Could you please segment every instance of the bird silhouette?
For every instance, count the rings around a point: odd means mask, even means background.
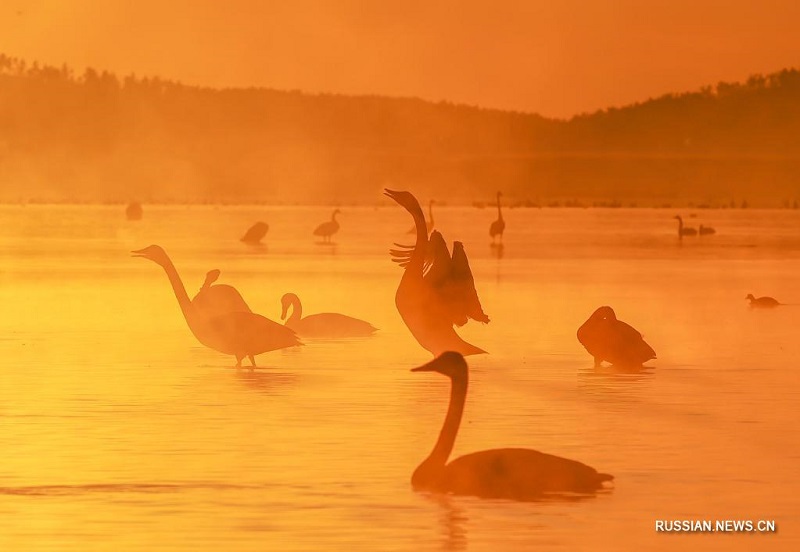
[[[490,226],[489,233],[492,238],[494,244],[495,243],[495,239],[498,235],[500,237],[500,241],[502,241],[503,235],[505,228],[505,222],[502,215],[500,201],[501,196],[502,198],[502,194],[499,190],[497,193],[497,204],[498,216],[497,220],[493,221]]]
[[[135,221],[141,220],[143,215],[143,209],[141,204],[135,201],[128,204],[125,211],[126,217],[128,220]]]
[[[615,313],[610,306],[602,306],[595,310],[589,318],[577,331],[577,337],[579,341],[594,358],[595,366],[599,366],[603,360],[617,366],[628,367],[639,367],[649,360],[656,358],[656,353],[644,340],[641,334],[628,324],[617,319]]]
[[[240,311],[227,313],[215,316],[207,316],[190,301],[181,278],[168,255],[160,246],[152,245],[132,252],[133,257],[142,257],[154,262],[163,268],[169,280],[183,315],[191,332],[201,344],[222,353],[235,356],[236,360],[236,367],[241,367],[241,362],[246,356],[251,363],[255,367],[255,355],[301,344],[293,330],[255,313]]]
[[[461,242],[454,242],[452,258],[440,233],[434,230],[429,241],[423,214],[419,203],[410,192],[386,190],[385,194],[402,206],[412,215],[417,229],[415,246],[394,245],[402,249],[390,250],[392,259],[405,269],[395,296],[395,302],[402,319],[420,345],[435,356],[449,349],[467,355],[487,352],[461,339],[453,328],[454,324],[462,325],[470,318],[486,323],[490,320],[484,313],[478,299],[466,254]]]
[[[463,413],[468,387],[469,373],[467,364],[463,356],[456,352],[446,352],[424,365],[411,370],[415,372],[437,372],[451,378],[450,402],[439,437],[431,453],[413,472],[411,483],[414,490],[521,501],[541,499],[553,494],[568,493],[592,494],[603,488],[603,482],[614,480],[612,475],[598,472],[594,468],[579,462],[529,449],[515,448],[494,449],[472,453],[447,462],[453,448]]]
[[[313,235],[322,237],[324,242],[329,243],[332,235],[338,232],[340,226],[336,218],[337,214],[341,212],[338,208],[333,211],[332,216],[330,221],[327,221],[321,224],[313,231]]]
[[[220,277],[220,270],[214,269],[207,273],[205,280],[199,291],[192,300],[192,304],[204,317],[211,317],[233,312],[252,312],[250,308],[236,288],[226,284],[220,284],[212,285]]]
[[[357,337],[364,337],[372,335],[377,329],[368,322],[338,313],[319,313],[302,317],[302,305],[297,295],[293,293],[285,293],[281,299],[282,310],[281,319],[285,321],[285,325],[289,327],[302,337],[334,338]],[[287,317],[287,313],[291,307],[292,313]]]
[[[245,234],[240,239],[240,241],[249,245],[260,245],[262,240],[265,236],[269,229],[268,224],[259,221],[249,228]]]
[[[428,235],[432,232],[435,224],[433,214],[432,207],[435,202],[433,199],[431,199],[428,206],[429,208],[429,214],[428,219],[426,222],[426,228]],[[410,228],[407,232],[407,234],[416,234],[416,225]]]
[[[781,303],[772,297],[766,296],[756,298],[753,294],[748,294],[745,298],[750,301],[749,306],[752,308],[774,308],[781,305]]]
[[[712,227],[705,226],[701,224],[699,226],[699,235],[703,236],[704,235],[712,235],[716,233],[715,229]]]
[[[697,230],[692,227],[685,227],[681,216],[676,215],[674,218],[678,220],[678,234],[680,239],[684,236],[697,236]]]

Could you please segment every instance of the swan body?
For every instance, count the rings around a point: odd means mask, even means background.
[[[701,224],[700,226],[699,224],[699,235],[712,235],[716,233],[715,229],[712,227],[705,226]]]
[[[688,236],[696,236],[698,233],[696,229],[692,227],[685,227],[683,223],[682,217],[676,215],[674,218],[678,220],[678,233],[679,237]]]
[[[245,234],[240,239],[240,241],[249,245],[260,245],[262,240],[268,232],[269,228],[268,224],[259,221],[249,228]]]
[[[243,311],[226,313],[218,315],[206,315],[190,301],[182,281],[170,258],[160,246],[152,245],[143,249],[132,251],[133,256],[146,258],[156,263],[164,269],[188,326],[191,332],[201,344],[222,353],[235,356],[237,368],[241,366],[241,359],[248,358],[255,368],[255,355],[300,344],[295,333],[290,329],[255,313]]]
[[[338,208],[333,211],[332,216],[330,221],[327,221],[321,224],[313,231],[313,235],[322,237],[324,242],[329,242],[332,235],[339,231],[340,226],[335,216],[341,212]]]
[[[451,379],[450,403],[440,435],[431,453],[413,472],[411,480],[412,487],[416,490],[491,498],[518,500],[537,500],[553,494],[568,493],[593,493],[603,488],[603,482],[613,480],[613,475],[602,473],[583,463],[529,449],[507,448],[488,450],[472,453],[447,462],[453,448],[462,417],[468,386],[468,368],[463,356],[455,352],[445,352],[434,360],[411,371],[439,372]]]
[[[750,301],[749,306],[752,308],[774,308],[782,304],[772,297],[766,296],[756,298],[753,294],[749,294],[745,297]]]
[[[417,229],[416,243],[413,247],[403,246],[406,250],[390,250],[393,260],[403,266],[404,272],[395,295],[395,304],[402,319],[418,343],[435,356],[449,350],[456,351],[464,355],[479,354],[485,351],[463,340],[456,332],[453,325],[466,323],[469,317],[486,323],[490,320],[482,311],[463,246],[458,241],[454,245],[454,253],[452,258],[440,233],[433,231],[429,244],[423,213],[415,197],[409,192],[386,190],[385,194],[400,204],[412,215]],[[428,259],[428,269],[426,274],[426,259]]]
[[[364,337],[372,335],[377,329],[368,322],[338,313],[319,313],[302,317],[302,305],[297,295],[293,293],[285,293],[281,300],[282,308],[281,319],[286,320],[285,324],[299,335],[305,337],[331,338]],[[287,313],[291,307],[292,314],[287,318]]]
[[[220,284],[212,285],[220,277],[220,271],[216,268],[207,273],[205,281],[199,291],[191,301],[193,306],[201,312],[204,316],[209,317],[217,316],[231,312],[252,312],[240,293],[232,286],[225,284]]]
[[[577,337],[580,342],[594,358],[595,366],[599,366],[603,360],[618,366],[640,366],[649,360],[656,358],[656,353],[644,340],[641,334],[628,324],[617,319],[613,309],[607,306],[601,306],[590,317],[577,331]]]
[[[489,233],[493,240],[494,243],[496,236],[499,236],[501,241],[502,241],[503,234],[505,229],[505,222],[502,215],[500,203],[500,198],[502,197],[502,193],[498,191],[497,194],[497,201],[498,217],[490,226]]]

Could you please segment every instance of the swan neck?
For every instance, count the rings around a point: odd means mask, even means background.
[[[432,451],[423,464],[434,466],[444,467],[452,451],[459,428],[463,413],[468,385],[468,375],[463,377],[453,378],[451,385],[450,401],[447,413],[438,439]]]
[[[287,318],[286,324],[290,324],[294,323],[299,322],[302,316],[302,308],[300,300],[297,296],[292,296],[290,299],[290,306],[292,310],[291,315]]]
[[[183,315],[190,327],[193,325],[194,315],[194,308],[187,293],[184,285],[174,265],[168,257],[162,266],[168,278],[180,307]]]
[[[498,216],[499,220],[502,220],[502,216],[500,200],[500,196],[498,193],[497,200],[497,204]]]
[[[411,214],[414,221],[416,232],[416,240],[414,249],[405,270],[407,271],[411,270],[417,273],[422,274],[428,243],[428,230],[424,215],[419,203],[415,201],[415,205],[405,208]]]

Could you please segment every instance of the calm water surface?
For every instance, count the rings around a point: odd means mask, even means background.
[[[471,358],[471,388],[454,455],[493,447],[522,446],[570,457],[617,475],[614,490],[580,502],[515,503],[413,493],[408,478],[436,440],[448,402],[448,380],[435,374],[411,374],[408,369],[430,360],[402,324],[392,302],[401,271],[386,254],[393,241],[409,242],[410,217],[399,207],[344,208],[335,245],[316,245],[310,231],[331,214],[327,208],[149,207],[140,223],[126,222],[119,207],[0,207],[0,442],[0,550],[559,550],[750,550],[797,550],[800,385],[796,366],[800,307],[800,213],[793,211],[700,211],[686,223],[716,226],[716,237],[677,240],[674,212],[663,210],[509,210],[502,259],[489,245],[488,226],[495,217],[493,209],[439,208],[435,219],[446,238],[464,240],[489,325],[470,323],[460,334],[492,354]],[[257,372],[232,370],[233,359],[201,347],[189,333],[163,271],[150,261],[131,258],[128,251],[154,243],[167,249],[192,296],[212,267],[222,270],[221,282],[235,285],[257,312],[278,320],[282,293],[297,292],[307,312],[338,311],[368,320],[382,330],[372,339],[306,342],[304,347],[261,355]],[[603,303],[643,332],[660,357],[639,374],[596,368],[574,336],[578,326]],[[775,519],[777,535],[666,534],[654,532],[656,519]],[[264,248],[247,248],[236,240],[257,219],[271,224]],[[751,292],[793,304],[768,312],[748,310],[744,296]]]

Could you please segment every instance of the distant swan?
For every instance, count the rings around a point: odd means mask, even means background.
[[[298,296],[293,293],[285,293],[281,300],[282,308],[281,319],[286,320],[285,325],[289,327],[302,337],[339,338],[350,337],[364,337],[372,335],[377,329],[368,322],[338,313],[319,313],[302,317],[302,307]],[[287,318],[288,309],[292,308],[292,314]]]
[[[453,350],[465,355],[485,353],[485,351],[463,340],[455,331],[453,324],[464,325],[470,317],[485,323],[490,321],[482,310],[466,254],[461,242],[454,242],[452,259],[440,232],[433,231],[429,243],[422,209],[414,196],[410,192],[388,190],[384,192],[408,211],[414,219],[417,231],[416,243],[413,247],[403,246],[406,250],[390,250],[393,260],[404,267],[404,272],[396,292],[395,301],[399,314],[414,337],[423,348],[436,355],[448,350]]]
[[[232,312],[251,312],[251,310],[239,292],[232,286],[225,284],[221,284],[211,285],[220,277],[220,272],[217,268],[208,272],[204,282],[199,291],[192,300],[192,305],[200,311],[205,317],[211,317]]]
[[[699,226],[699,235],[711,235],[716,233],[715,229],[712,227],[705,226],[701,224]]]
[[[451,379],[450,404],[438,439],[431,453],[414,471],[411,480],[412,487],[416,490],[491,498],[525,501],[545,498],[549,495],[563,493],[581,493],[590,494],[602,489],[604,482],[613,480],[613,475],[598,472],[594,468],[579,462],[529,449],[513,448],[486,450],[465,455],[447,463],[455,442],[462,416],[467,393],[469,376],[467,363],[461,354],[454,352],[446,352],[432,361],[411,371],[431,371],[441,373]]]
[[[679,225],[678,229],[678,233],[679,237],[688,236],[693,236],[697,235],[697,230],[692,227],[684,227],[682,217],[676,215],[674,218],[678,220]]]
[[[599,366],[603,360],[615,365],[633,367],[640,366],[649,360],[656,358],[656,353],[644,340],[641,334],[631,326],[617,319],[613,309],[607,306],[601,306],[590,317],[577,331],[577,337],[580,342],[594,358],[595,366]]]
[[[143,209],[141,204],[137,202],[132,202],[127,205],[125,213],[128,220],[137,221],[142,219],[143,213]]]
[[[429,200],[429,214],[427,222],[426,220],[426,225],[427,233],[429,234],[433,231],[435,224],[433,214],[432,207],[435,202],[434,200]],[[416,234],[416,225],[410,228],[407,232],[407,234]]]
[[[489,233],[494,243],[496,236],[499,236],[502,242],[503,235],[505,228],[505,222],[502,215],[500,203],[500,199],[502,194],[499,190],[497,193],[497,201],[498,219],[492,222],[490,226]]]
[[[259,245],[267,233],[269,228],[268,224],[259,221],[249,228],[245,234],[240,239],[240,241],[249,245]]]
[[[321,224],[314,230],[313,235],[322,237],[324,242],[329,242],[332,235],[338,232],[340,226],[335,217],[341,212],[338,208],[333,211],[331,220]]]
[[[756,298],[753,294],[748,294],[746,297],[750,302],[749,306],[752,308],[773,308],[781,305],[782,304],[772,297],[766,296]]]
[[[156,263],[164,269],[188,326],[191,332],[201,344],[222,353],[235,356],[236,360],[236,367],[241,367],[242,358],[247,357],[255,368],[254,356],[262,353],[301,344],[291,329],[252,312],[231,312],[216,316],[205,316],[190,300],[181,279],[167,254],[160,246],[152,245],[143,249],[132,251],[133,256],[146,258]]]

